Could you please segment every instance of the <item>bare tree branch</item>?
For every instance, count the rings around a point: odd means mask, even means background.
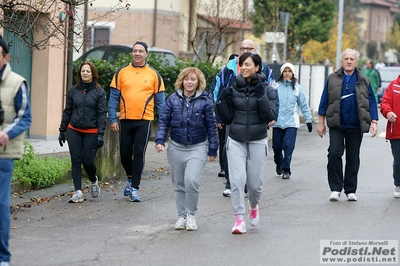
[[[229,47],[236,44],[240,41],[240,36],[239,32],[243,30],[251,32],[252,22],[242,20],[244,9],[241,1],[228,1],[205,2],[200,0],[196,2],[197,6],[197,10],[201,10],[201,14],[210,14],[208,15],[194,14],[185,15],[175,12],[172,13],[180,23],[175,27],[170,23],[172,30],[176,33],[175,36],[179,36],[180,40],[188,43],[194,55],[194,59],[213,62],[220,56],[224,56]],[[187,24],[191,25],[190,19],[193,19],[193,15],[195,16],[195,25],[191,31],[192,36],[187,36],[191,34],[184,30],[188,28]],[[219,2],[225,6],[221,12],[219,8]]]
[[[79,51],[83,44],[84,32],[89,29],[92,25],[85,25],[85,21],[77,15],[76,9],[81,8],[87,2],[92,9],[95,0],[62,0],[63,4],[56,0],[5,0],[0,3],[0,26],[6,31],[17,36],[31,48],[41,50],[50,47],[55,47],[64,45],[65,40],[71,42],[74,50]],[[112,12],[121,12],[121,16],[130,8],[130,4],[125,0],[119,0],[109,11],[91,19],[92,22],[99,21]],[[72,19],[73,23],[74,40],[68,40],[68,33],[69,19]]]

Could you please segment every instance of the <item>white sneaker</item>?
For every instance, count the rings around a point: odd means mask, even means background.
[[[98,197],[100,194],[100,188],[98,182],[98,178],[96,175],[96,180],[95,182],[91,182],[91,194],[93,198]]]
[[[330,201],[338,201],[340,197],[340,192],[334,191],[332,191],[330,197]]]
[[[394,197],[396,198],[400,198],[400,186],[396,186],[394,192]]]
[[[244,234],[246,231],[246,227],[245,222],[241,219],[237,219],[233,228],[232,229],[232,234]]]
[[[231,189],[225,189],[223,193],[223,196],[227,197],[231,197]]]
[[[82,190],[76,190],[73,194],[69,201],[69,202],[74,203],[78,203],[79,201],[79,203],[83,202],[84,198],[83,200],[83,195],[81,191]]]
[[[189,214],[187,215],[186,224],[186,230],[189,231],[193,231],[197,230],[196,219],[195,221],[195,216],[191,214]]]
[[[348,201],[357,201],[357,195],[356,197],[355,193],[350,193],[348,194],[347,195]]]
[[[249,205],[249,213],[248,211],[249,224],[252,226],[256,226],[258,224],[259,220],[259,215],[258,204],[253,210],[250,206],[250,202]]]
[[[177,230],[185,230],[186,228],[186,219],[183,217],[179,217],[178,221],[175,224],[174,229]]]

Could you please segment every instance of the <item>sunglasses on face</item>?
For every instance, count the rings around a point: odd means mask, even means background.
[[[240,51],[246,51],[250,52],[254,50],[254,48],[250,47],[240,47]]]

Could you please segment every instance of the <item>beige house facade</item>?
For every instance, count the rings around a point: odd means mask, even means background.
[[[382,60],[387,63],[392,63],[397,62],[397,57],[394,52],[386,48],[385,45],[387,41],[387,35],[394,24],[394,17],[400,12],[399,3],[397,0],[361,0],[363,7],[363,12],[360,14],[364,22],[361,26],[361,44],[360,51],[364,58],[369,58],[378,60]]]
[[[224,28],[219,46],[231,44],[233,40],[239,39],[244,31],[248,32],[252,29],[248,21],[243,18],[247,18],[248,1],[218,0],[163,0],[135,1],[131,3],[129,10],[107,14],[110,4],[108,0],[96,0],[94,5],[88,9],[88,26],[91,27],[87,49],[100,45],[115,44],[132,44],[138,40],[145,41],[148,45],[171,50],[179,57],[196,59],[193,51],[200,51],[201,57],[204,43],[210,44],[209,39],[219,29]],[[239,48],[236,46],[237,40],[222,52],[222,57],[227,57]],[[96,21],[92,18],[101,15],[102,21]],[[95,33],[104,31],[105,35],[101,36]]]

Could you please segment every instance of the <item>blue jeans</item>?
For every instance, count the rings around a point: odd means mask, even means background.
[[[0,159],[0,262],[9,262],[10,260],[11,254],[8,249],[8,243],[10,235],[10,203],[11,187],[11,183],[12,175],[14,167],[14,159]]]

